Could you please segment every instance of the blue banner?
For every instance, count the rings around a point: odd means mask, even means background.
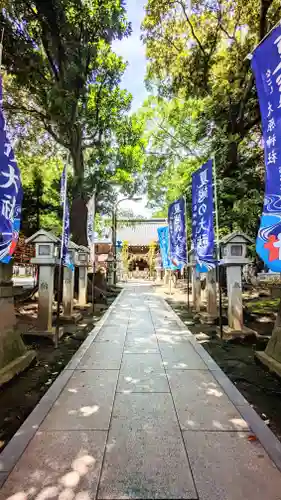
[[[281,272],[281,27],[279,24],[269,35],[255,50],[252,59],[252,68],[255,75],[262,121],[265,163],[266,169],[265,194],[263,210],[256,242],[256,250],[260,257],[271,270],[277,272]]]
[[[169,230],[168,226],[166,227],[161,227],[157,229],[158,235],[158,239],[163,269],[167,269],[176,270],[178,269],[178,267],[173,265],[169,257]]]
[[[169,244],[168,227],[161,227],[157,229],[158,234],[158,238],[162,263],[162,267],[165,269],[170,269],[170,260],[168,255],[169,249]]]
[[[197,265],[197,271],[202,273],[206,272],[215,267],[216,264],[214,258],[214,244],[215,240],[213,222],[213,212],[214,208],[213,197],[213,185],[212,164],[212,160],[210,160],[192,174],[192,249],[193,249]]]
[[[186,237],[185,214],[185,201],[182,197],[181,199],[177,200],[170,205],[168,211],[169,239],[169,253],[171,261],[173,265],[178,267],[187,264],[187,250]]]
[[[61,203],[64,208],[63,212],[63,216],[62,243],[61,254],[62,260],[62,264],[70,269],[74,272],[74,265],[71,260],[68,248],[69,247],[70,231],[70,222],[69,207],[67,197],[67,179],[66,166],[65,166],[62,174],[61,181]]]
[[[2,108],[2,81],[0,77],[0,262],[4,263],[8,263],[11,259],[17,244],[19,234],[21,214],[21,208],[23,195],[20,172],[15,159],[12,147],[6,133],[6,126]]]

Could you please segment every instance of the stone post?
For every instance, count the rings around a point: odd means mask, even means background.
[[[229,328],[235,331],[242,332],[244,326],[243,321],[243,312],[242,289],[242,283],[241,266],[232,266],[227,268],[227,282],[228,304],[228,324]]]
[[[107,260],[107,282],[109,286],[112,286],[114,283],[114,258],[112,252],[109,252]]]
[[[196,271],[196,262],[193,256],[194,255],[191,255],[191,259],[192,279],[192,307],[195,312],[199,313],[201,308],[201,286],[200,275],[201,274]]]
[[[73,310],[74,288],[74,271],[66,267],[64,267],[63,272],[63,309],[64,313],[63,314],[63,319],[71,321],[73,318]]]
[[[200,273],[201,294],[201,303],[207,304],[207,274],[209,273]]]
[[[206,285],[207,291],[207,313],[212,321],[213,318],[214,320],[218,317],[217,298],[216,272],[216,269],[211,269],[207,274],[207,281]]]
[[[88,274],[88,270],[89,250],[85,247],[80,245],[78,252],[77,267],[78,265],[78,306],[84,307],[87,303],[87,294]]]
[[[75,323],[79,321],[82,317],[81,313],[77,312],[74,312],[74,289],[75,275],[75,271],[65,266],[64,265],[63,272],[63,310],[64,312],[60,319],[64,322],[68,322]],[[69,251],[70,260],[74,265],[77,264],[78,258],[78,252],[80,247],[71,241],[69,241],[68,251]]]
[[[45,265],[41,264],[39,271],[38,304],[38,309],[37,328],[38,332],[46,333],[50,332],[51,337],[52,335],[52,309],[54,289],[54,275],[55,265]]]
[[[161,282],[161,268],[156,268],[156,280],[157,282]]]
[[[16,324],[16,319],[14,307],[12,276],[12,264],[0,264],[0,386],[10,380],[16,375],[26,369],[34,359],[36,354],[35,351],[27,351],[19,332],[17,332],[14,328]]]
[[[88,271],[87,266],[79,266],[78,270],[79,274],[78,281],[79,279],[78,288],[78,305],[84,307],[87,303],[87,289]]]
[[[169,272],[171,272],[167,269],[165,269],[164,274],[164,284],[167,285],[169,284]]]

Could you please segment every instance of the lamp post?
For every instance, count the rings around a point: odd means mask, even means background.
[[[143,198],[139,197],[127,197],[119,200],[115,203],[112,214],[112,241],[113,247],[114,267],[114,276],[113,281],[115,286],[116,282],[117,274],[116,263],[116,249],[117,229],[117,215],[118,207],[120,204],[122,202],[130,200],[133,201],[139,201]]]

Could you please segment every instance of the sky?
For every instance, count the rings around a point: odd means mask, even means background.
[[[122,56],[124,60],[128,62],[128,65],[122,81],[122,87],[127,89],[133,96],[132,111],[136,111],[141,105],[147,95],[145,90],[144,79],[146,67],[145,49],[140,39],[141,31],[140,26],[144,17],[144,7],[147,0],[126,0],[125,4],[128,18],[132,26],[132,32],[131,36],[120,41],[115,41],[113,44],[113,49],[118,55]]]
[[[140,39],[141,31],[140,27],[144,16],[144,7],[147,0],[126,0],[126,8],[128,18],[132,25],[132,33],[130,37],[113,43],[113,49],[118,55],[122,56],[124,60],[128,62],[128,65],[122,80],[121,86],[129,91],[133,95],[132,110],[134,112],[141,106],[147,95],[144,82],[144,78],[146,70],[146,64],[145,49]],[[147,199],[144,195],[142,201],[134,202],[130,201],[124,202],[120,205],[120,209],[132,209],[136,215],[142,215],[147,217],[151,217],[152,211],[146,208]]]

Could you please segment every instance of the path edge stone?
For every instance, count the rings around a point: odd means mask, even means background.
[[[89,334],[78,350],[47,391],[18,430],[14,435],[0,455],[0,489],[2,488],[8,477],[24,452],[29,443],[35,435],[43,421],[53,406],[55,402],[73,374],[75,369],[78,365],[85,354],[106,322],[111,313],[116,308],[125,290],[124,287],[108,309]]]
[[[209,354],[196,339],[194,335],[191,336],[190,341],[196,351],[208,367],[211,373],[243,418],[248,424],[252,432],[257,438],[277,468],[281,471],[281,443],[279,440],[271,430],[260,417],[253,408],[236,387]],[[191,333],[187,326],[184,323],[166,300],[165,297],[160,297],[163,299],[166,309],[170,312],[172,312],[178,325],[186,330],[186,332]]]

